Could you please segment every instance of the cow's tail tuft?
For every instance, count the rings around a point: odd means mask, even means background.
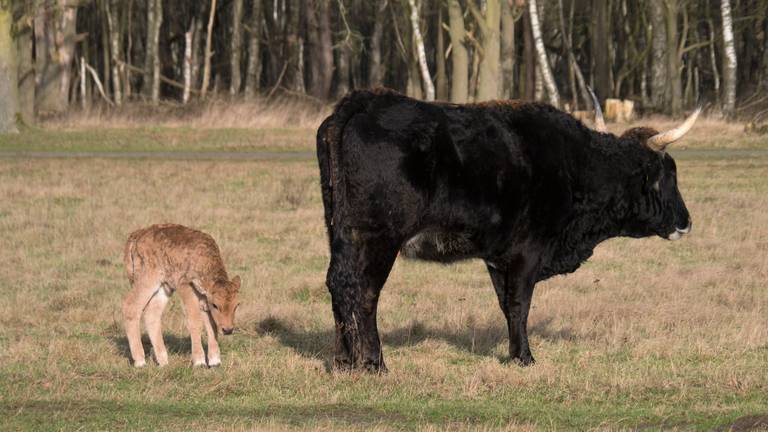
[[[365,111],[366,107],[371,95],[370,91],[353,91],[338,102],[332,114],[324,120],[318,130],[316,139],[317,155],[320,172],[322,197],[323,201],[325,221],[330,241],[332,240],[334,223],[336,216],[334,212],[343,196],[343,184],[344,180],[340,170],[340,156],[342,149],[341,143],[344,129],[349,121],[358,113]]]

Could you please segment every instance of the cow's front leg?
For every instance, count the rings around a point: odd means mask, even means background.
[[[510,360],[525,366],[532,365],[535,361],[530,350],[527,331],[527,322],[535,281],[532,270],[517,266],[510,268],[498,268],[488,263],[488,269],[502,310],[507,321],[509,337],[509,348]]]
[[[385,236],[355,229],[340,230],[339,236],[332,243],[332,255],[327,280],[327,284],[332,297],[333,309],[336,326],[334,368],[342,370],[361,368],[373,372],[386,371],[376,322],[378,301],[380,292],[397,255],[398,243]]]

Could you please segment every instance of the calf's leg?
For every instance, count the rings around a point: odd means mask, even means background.
[[[146,306],[152,297],[159,288],[158,279],[150,275],[145,275],[136,279],[132,285],[132,289],[123,301],[122,308],[125,329],[134,366],[137,367],[142,367],[146,365],[145,355],[141,340],[141,335],[140,318]]]
[[[508,270],[500,270],[489,264],[488,269],[498,298],[499,304],[504,314],[508,324],[510,360],[518,363],[523,366],[533,365],[535,361],[530,350],[527,331],[527,322],[534,285],[532,274],[525,272],[518,273]]]
[[[149,302],[144,312],[144,321],[153,349],[155,358],[159,366],[165,366],[168,362],[168,354],[163,340],[162,331],[162,325],[161,321],[164,310],[169,300],[169,297],[164,287],[161,287],[153,296]]]
[[[201,312],[202,318],[207,334],[207,363],[209,367],[215,367],[221,365],[220,352],[218,342],[218,333],[212,318],[209,313]]]
[[[190,286],[179,289],[179,295],[181,296],[184,306],[188,330],[190,334],[191,344],[191,349],[192,365],[195,367],[202,366],[206,366],[205,356],[202,345],[201,336],[202,312],[201,314],[199,299]]]

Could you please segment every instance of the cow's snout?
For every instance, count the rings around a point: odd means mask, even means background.
[[[692,225],[690,218],[689,217],[687,225],[683,228],[677,227],[675,227],[675,231],[671,233],[668,237],[669,240],[676,240],[681,239],[683,235],[687,234],[691,231]]]
[[[222,328],[222,331],[224,335],[230,335],[233,333],[234,329],[233,327],[230,327],[226,328]]]

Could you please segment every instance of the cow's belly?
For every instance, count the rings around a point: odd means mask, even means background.
[[[420,232],[406,241],[401,249],[401,253],[405,258],[444,262],[452,262],[470,258],[477,256],[479,249],[468,233],[463,232],[429,229]]]

